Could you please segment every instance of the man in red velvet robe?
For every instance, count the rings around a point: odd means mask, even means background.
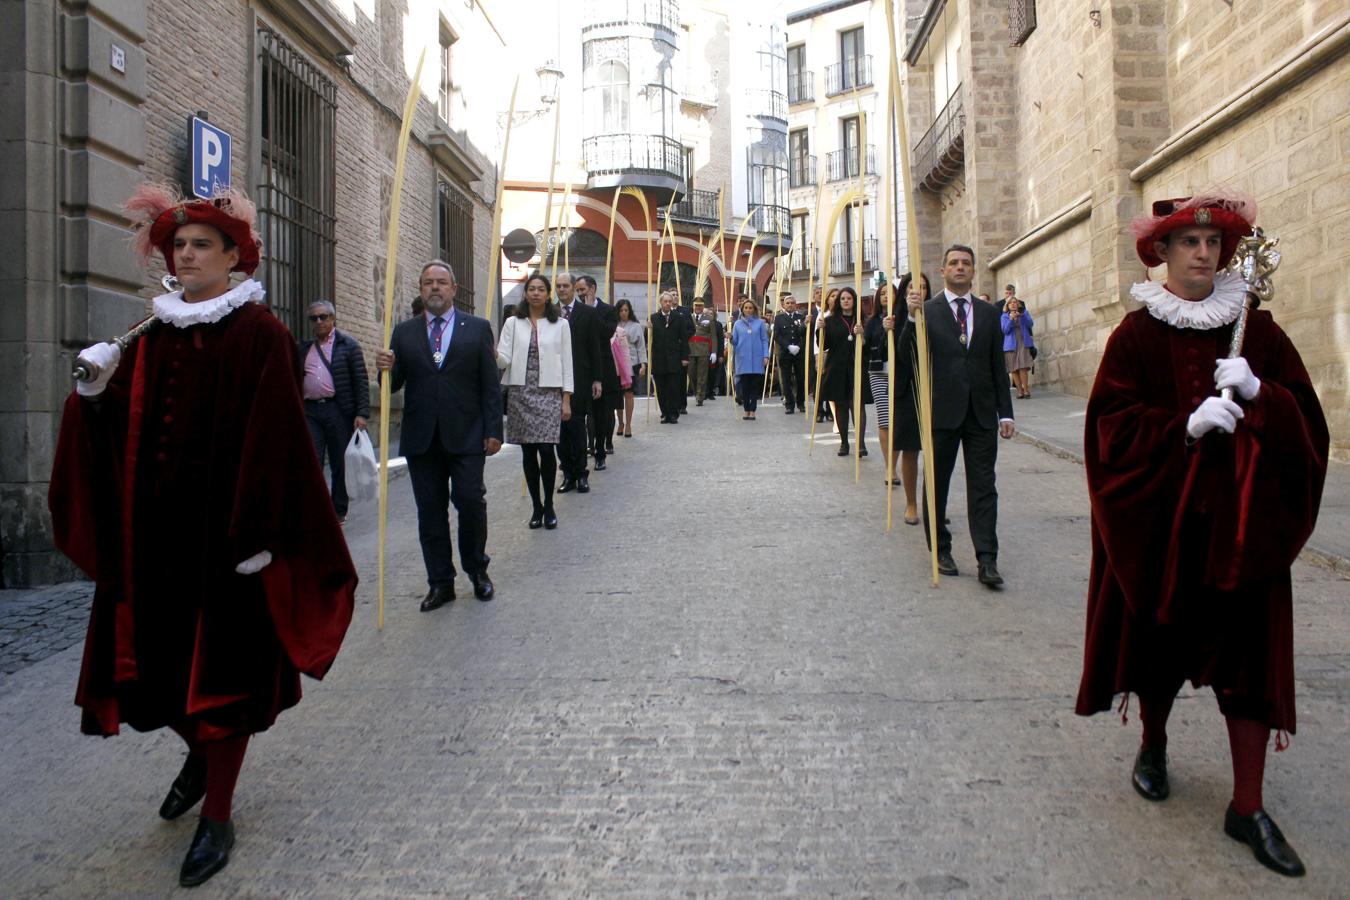
[[[171,727],[188,743],[189,755],[159,812],[165,819],[177,818],[205,798],[199,825],[179,876],[183,886],[199,885],[226,864],[234,840],[229,808],[249,736],[265,729],[300,698],[299,673],[322,677],[333,662],[351,618],[356,577],[308,435],[294,372],[294,343],[288,331],[262,303],[262,286],[249,279],[231,288],[230,271],[253,273],[259,258],[253,206],[241,194],[187,203],[166,187],[142,186],[127,208],[142,221],[137,243],[144,257],[157,248],[184,289],[154,299],[154,326],[122,355],[116,343],[94,345],[80,355],[94,377],[79,383],[65,406],[49,495],[56,545],[97,582],[77,697],[85,733],[109,736],[124,722],[140,731]]]
[[[1166,282],[1135,284],[1131,295],[1145,306],[1125,316],[1108,341],[1089,402],[1085,438],[1085,459],[1092,509],[1093,558],[1088,601],[1085,661],[1076,711],[1083,716],[1110,709],[1115,694],[1138,693],[1144,734],[1131,778],[1138,793],[1157,802],[1169,796],[1165,727],[1172,703],[1184,681],[1213,687],[1228,725],[1235,791],[1225,817],[1225,833],[1250,845],[1258,860],[1283,875],[1303,875],[1304,865],[1263,808],[1261,791],[1269,731],[1295,732],[1290,566],[1314,527],[1327,465],[1329,438],[1323,412],[1298,353],[1268,311],[1251,311],[1241,358],[1227,359],[1231,336],[1246,294],[1245,281],[1225,268],[1255,219],[1255,204],[1244,197],[1210,194],[1154,204],[1153,215],[1134,223],[1138,254],[1147,266],[1166,265]],[[1224,388],[1234,388],[1232,401],[1216,395]]]

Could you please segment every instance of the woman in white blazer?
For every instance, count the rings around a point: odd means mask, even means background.
[[[554,446],[559,440],[561,422],[571,419],[570,399],[573,391],[573,366],[570,328],[551,301],[549,281],[539,273],[531,275],[525,283],[525,301],[517,305],[514,316],[508,317],[502,325],[497,351],[498,365],[503,371],[503,384],[508,387],[506,441],[521,445],[524,476],[534,505],[529,525],[530,529],[558,527],[551,497],[557,473]]]

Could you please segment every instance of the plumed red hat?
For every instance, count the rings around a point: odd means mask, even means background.
[[[1131,223],[1130,230],[1136,238],[1136,252],[1147,267],[1161,266],[1164,261],[1154,251],[1154,243],[1165,239],[1168,234],[1179,229],[1196,226],[1217,227],[1221,232],[1221,252],[1219,268],[1225,268],[1232,258],[1240,239],[1249,234],[1255,222],[1257,207],[1254,199],[1240,192],[1225,190],[1212,190],[1192,197],[1155,201],[1152,206],[1152,215],[1139,217]]]
[[[261,241],[255,227],[257,214],[255,206],[242,191],[231,188],[220,193],[212,200],[186,199],[171,185],[146,183],[139,186],[123,208],[136,224],[136,234],[132,245],[144,265],[156,249],[161,253],[170,274],[176,275],[172,244],[174,235],[180,227],[190,224],[206,224],[217,228],[233,242],[239,253],[239,260],[232,270],[251,275],[259,265]]]

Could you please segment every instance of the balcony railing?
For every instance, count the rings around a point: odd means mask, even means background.
[[[810,102],[814,101],[814,71],[800,71],[789,74],[788,79],[787,95],[789,104],[794,104]]]
[[[791,271],[794,276],[807,274],[813,266],[816,254],[814,246],[798,244],[794,245],[791,251]]]
[[[658,208],[658,216],[675,220],[714,225],[718,223],[717,199],[719,192],[703,190],[689,190],[681,201]]]
[[[813,155],[793,157],[789,167],[790,179],[790,188],[796,188],[815,185],[817,181],[817,157]]]
[[[859,177],[859,158],[858,148],[854,147],[830,152],[827,156],[827,163],[829,174],[829,181],[833,182]],[[866,148],[866,174],[874,176],[877,172],[874,145],[869,144]]]
[[[746,92],[750,104],[749,108],[752,115],[763,116],[787,121],[787,103],[785,95],[779,91],[768,89],[751,89]]]
[[[859,88],[872,85],[872,56],[857,57],[827,66],[825,70],[826,78],[826,96],[833,96]]]
[[[791,221],[791,213],[788,207],[773,205],[763,205],[756,208],[751,218],[751,225],[761,234],[770,234],[782,236],[788,236],[792,235]]]
[[[610,134],[586,138],[583,143],[584,166],[590,176],[644,172],[659,173],[682,181],[684,173],[683,144],[665,135],[631,134]]]
[[[849,274],[855,272],[855,262],[857,250],[857,240],[853,241],[837,243],[832,246],[830,258],[830,275],[836,275]],[[863,252],[862,269],[868,273],[877,268],[878,248],[877,238],[864,238],[863,243]]]
[[[962,89],[959,84],[954,93],[928,130],[914,148],[914,170],[915,182],[920,188],[935,192],[952,181],[964,166],[964,128],[966,119],[962,98]]]
[[[664,28],[672,32],[678,32],[680,23],[679,9],[677,0],[586,0],[583,10],[582,30],[612,25],[633,24],[643,24]]]

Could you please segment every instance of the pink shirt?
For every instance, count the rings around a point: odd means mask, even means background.
[[[332,398],[336,392],[329,368],[319,356],[320,342],[315,341],[306,355],[304,363],[303,388],[303,396],[306,400]],[[322,347],[323,353],[331,365],[333,348],[337,329],[333,329]]]

